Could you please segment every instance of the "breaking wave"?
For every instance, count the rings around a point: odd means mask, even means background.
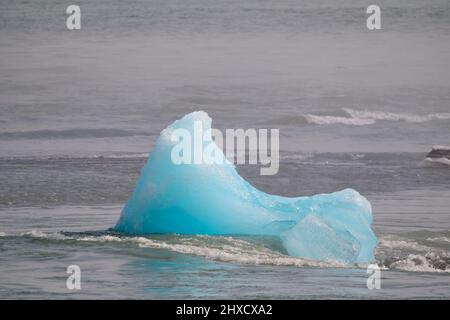
[[[432,165],[430,166],[437,165],[445,165],[450,166],[450,159],[449,159],[445,157],[437,158],[432,158],[429,157],[425,158],[422,164],[425,165]]]
[[[303,116],[308,123],[313,124],[323,125],[338,124],[358,126],[372,125],[378,121],[402,121],[410,123],[421,123],[434,120],[446,120],[450,119],[450,113],[435,113],[423,115],[410,114],[406,113],[398,113],[379,111],[357,110],[347,108],[343,108],[344,116],[319,115],[307,114]]]
[[[96,232],[98,233],[47,233],[37,230],[33,230],[22,234],[19,236],[51,241],[70,241],[100,243],[118,243],[136,246],[143,248],[161,249],[179,253],[192,255],[201,257],[215,261],[241,264],[260,265],[289,266],[328,267],[340,268],[350,266],[345,264],[337,262],[319,261],[302,258],[295,258],[274,250],[263,244],[265,243],[255,243],[247,241],[231,236],[209,236],[205,235],[183,236],[179,235],[153,236],[125,236],[114,233]]]
[[[375,123],[375,120],[371,119],[357,118],[352,118],[337,116],[326,116],[328,115],[323,116],[308,114],[304,116],[307,122],[313,124],[324,125],[335,124],[339,124],[359,126],[370,125]]]
[[[450,273],[450,252],[444,249],[440,249],[434,246],[432,247],[418,242],[423,242],[419,240],[404,239],[396,237],[388,237],[384,238],[381,238],[377,251],[377,257],[380,259],[383,266],[388,269],[393,269],[412,272]],[[437,237],[435,238],[429,237],[422,240],[428,243],[438,242],[445,239],[450,240],[445,237]]]
[[[449,237],[441,236],[443,237],[428,238],[425,240],[432,242],[439,242],[450,243],[450,239]]]
[[[43,241],[65,241],[79,243],[131,246],[132,247],[156,249],[201,257],[212,261],[250,265],[259,265],[332,268],[366,268],[365,264],[348,264],[291,257],[278,250],[276,242],[269,238],[263,238],[255,239],[236,236],[180,235],[128,236],[110,231],[86,232],[43,232],[39,230],[30,230],[32,231],[14,235],[10,233],[0,232],[0,237],[21,237]],[[381,238],[377,250],[377,260],[383,270],[396,270],[414,272],[450,273],[450,252],[421,244],[414,240],[388,236]],[[444,236],[440,237],[430,237],[423,239],[429,242],[450,242],[450,238]]]
[[[424,115],[419,115],[403,113],[397,113],[378,111],[359,110],[355,110],[348,108],[343,108],[344,112],[346,112],[350,117],[355,118],[366,119],[379,120],[398,121],[402,121],[414,123],[419,123],[434,120],[446,120],[450,119],[450,113],[436,113]]]
[[[388,267],[406,271],[417,272],[429,272],[446,273],[450,273],[450,256],[446,254],[442,254],[440,255],[433,252],[429,252],[424,255],[414,254],[410,254],[405,258],[394,262]]]
[[[417,242],[410,240],[397,240],[385,239],[381,239],[379,243],[379,249],[382,248],[394,250],[405,249],[421,251],[426,251],[430,249],[429,247],[419,244]]]

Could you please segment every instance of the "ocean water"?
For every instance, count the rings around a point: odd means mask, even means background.
[[[134,298],[139,299],[189,298],[286,298],[290,299],[343,298],[361,299],[450,298],[450,166],[423,161],[433,145],[450,145],[450,5],[448,1],[378,1],[382,11],[382,30],[366,30],[365,1],[227,1],[223,0],[161,1],[80,1],[83,28],[78,32],[65,30],[65,1],[0,1],[0,299]],[[287,256],[276,238],[226,235],[220,237],[169,235],[127,237],[112,230],[160,131],[176,119],[193,110],[207,110],[216,128],[280,128],[280,172],[274,176],[259,176],[259,166],[238,166],[238,171],[255,186],[267,192],[287,196],[310,195],[352,187],[368,198],[373,207],[373,228],[380,241],[375,257],[382,267],[381,290],[367,290],[366,266],[318,262]],[[81,267],[81,290],[66,289],[67,267],[74,264]]]

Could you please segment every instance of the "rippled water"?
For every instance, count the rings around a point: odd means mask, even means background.
[[[448,210],[450,171],[446,166],[430,167],[423,164],[424,154],[284,154],[280,173],[273,177],[260,177],[256,167],[239,167],[240,172],[254,184],[265,191],[286,194],[308,194],[339,189],[350,184],[366,195],[373,205],[375,230],[380,240],[376,255],[377,261],[382,267],[382,290],[376,292],[366,289],[366,266],[360,265],[349,266],[289,257],[276,238],[229,235],[220,237],[167,235],[128,237],[108,229],[115,224],[125,200],[133,187],[140,168],[146,159],[144,155],[113,155],[109,157],[33,159],[2,159],[0,169],[4,178],[0,216],[1,269],[0,278],[2,297],[51,298],[79,297],[92,298],[98,295],[107,298],[323,298],[393,298],[448,297],[450,280],[450,222]],[[65,286],[67,265],[78,264],[82,270],[82,291],[70,293]],[[25,176],[27,187],[21,191]]]
[[[378,1],[382,9],[382,30],[370,33],[365,26],[365,1],[278,1],[126,1],[108,0],[80,3],[82,11],[82,31],[65,31],[65,1],[30,1],[0,1],[0,298],[314,298],[450,298],[450,169],[448,165],[423,162],[432,145],[449,145],[450,132],[450,5],[448,1]],[[207,110],[216,128],[280,128],[281,167],[277,176],[260,176],[258,166],[241,166],[237,169],[248,181],[266,192],[288,196],[308,195],[353,187],[372,202],[375,231],[380,241],[375,257],[382,267],[382,290],[367,290],[366,266],[347,266],[288,257],[275,238],[226,235],[221,237],[164,235],[129,237],[111,231],[160,130],[191,110]],[[82,267],[82,290],[73,292],[66,289],[66,267],[74,263]]]

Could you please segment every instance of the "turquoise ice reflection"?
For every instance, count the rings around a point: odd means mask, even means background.
[[[203,111],[188,114],[162,131],[148,160],[141,172],[140,178],[115,227],[118,231],[129,234],[141,234],[164,233],[221,235],[228,234],[272,235],[280,238],[289,255],[314,259],[350,263],[366,263],[374,260],[374,249],[377,243],[377,239],[370,226],[372,221],[371,204],[355,190],[347,189],[329,194],[321,194],[308,197],[297,197],[293,198],[267,194],[255,188],[238,174],[234,165],[226,160],[222,152],[214,143],[210,137],[203,144],[204,149],[210,145],[224,158],[223,164],[187,164],[175,165],[171,160],[171,151],[176,142],[171,140],[172,131],[181,127],[193,133],[194,121],[202,121],[204,130],[211,128],[211,118]]]

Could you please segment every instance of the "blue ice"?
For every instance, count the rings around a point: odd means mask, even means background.
[[[129,234],[150,234],[159,233],[225,235],[269,235],[279,237],[289,255],[325,261],[335,261],[345,263],[366,263],[374,261],[374,249],[377,244],[377,239],[371,228],[372,216],[370,203],[354,189],[347,189],[329,194],[320,194],[308,197],[285,197],[268,194],[257,189],[238,174],[233,164],[226,160],[222,152],[210,137],[204,142],[203,147],[217,148],[217,152],[224,159],[223,164],[174,164],[171,160],[171,151],[176,143],[171,137],[173,130],[182,128],[187,130],[193,134],[194,121],[202,121],[204,130],[211,128],[211,119],[203,110],[186,115],[162,131],[148,160],[142,171],[134,191],[123,210],[120,218],[115,227],[117,231]]]

